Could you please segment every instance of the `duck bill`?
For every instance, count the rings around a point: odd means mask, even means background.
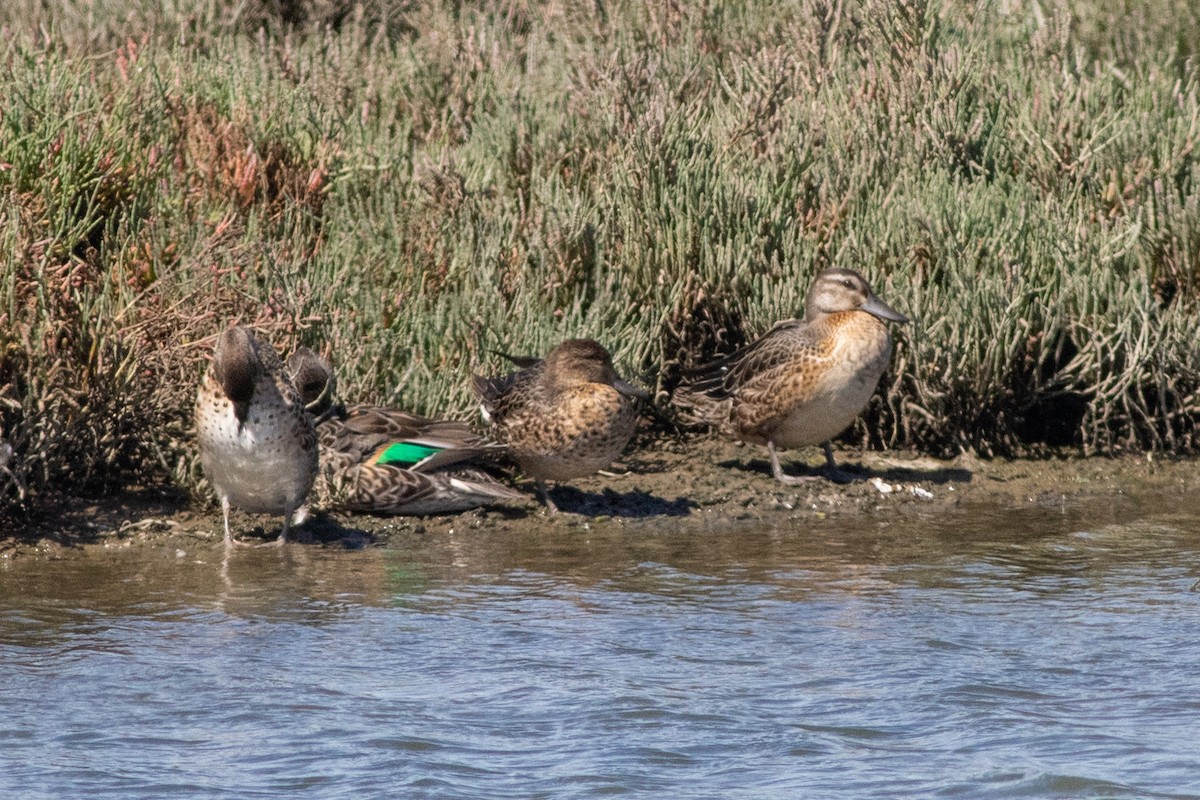
[[[868,296],[867,301],[859,309],[871,314],[881,319],[901,323],[906,323],[911,322],[909,318],[892,308],[877,297],[873,293]]]
[[[650,400],[650,393],[625,381],[619,378],[615,378],[612,384],[613,388],[623,395],[633,398],[644,400]]]

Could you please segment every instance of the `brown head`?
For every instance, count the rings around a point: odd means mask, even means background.
[[[244,422],[263,366],[258,351],[254,334],[246,328],[239,326],[232,326],[220,335],[215,346],[213,365],[214,375],[226,397],[232,402],[237,420]]]
[[[624,381],[616,373],[608,350],[592,339],[569,339],[561,343],[549,352],[544,359],[546,381],[559,388],[586,383],[598,383],[611,386],[622,394],[632,398],[649,399],[648,393]]]
[[[886,304],[873,293],[863,276],[854,270],[835,268],[819,272],[807,297],[805,319],[810,322],[822,316],[839,312],[862,311],[887,321],[906,323],[909,319]]]
[[[326,358],[306,347],[302,346],[296,349],[287,361],[287,370],[295,387],[300,394],[306,410],[315,416],[320,416],[332,406],[336,388],[336,378],[330,363]]]

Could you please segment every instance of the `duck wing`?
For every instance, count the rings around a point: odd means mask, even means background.
[[[461,462],[502,453],[506,447],[478,435],[465,422],[427,418],[392,408],[360,405],[345,409],[342,414],[323,423],[320,427],[323,446],[339,454],[351,463],[364,464],[393,465],[407,470],[431,472]]]
[[[526,363],[521,369],[505,375],[488,377],[477,375],[472,375],[472,387],[487,420],[493,421],[504,416],[511,406],[524,402],[538,382],[544,370],[544,361],[539,359],[505,356],[516,363]]]
[[[810,345],[806,332],[806,324],[803,320],[792,319],[779,322],[763,335],[750,344],[734,352],[685,373],[684,385],[689,393],[705,395],[712,399],[721,400],[734,396],[739,388],[752,382],[759,376],[783,365],[796,357],[798,348],[803,349]]]
[[[418,515],[451,513],[502,502],[519,502],[527,499],[525,495],[500,483],[483,471],[471,469],[455,469],[430,473],[416,471],[390,464],[366,464],[355,467],[342,477],[347,484],[343,506],[353,511],[395,515]]]

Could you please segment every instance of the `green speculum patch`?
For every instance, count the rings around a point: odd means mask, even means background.
[[[382,465],[394,464],[400,466],[411,466],[440,451],[440,448],[407,442],[397,442],[387,446],[380,451],[372,463]]]

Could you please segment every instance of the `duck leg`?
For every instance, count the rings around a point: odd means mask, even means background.
[[[767,444],[773,475],[776,480],[785,485],[798,485],[805,484],[818,479],[818,476],[809,475],[799,476],[788,475],[783,472],[773,440],[768,439]],[[827,457],[832,458],[831,452],[827,450]]]
[[[828,479],[835,483],[842,484],[850,483],[861,479],[860,477],[843,471],[837,466],[830,443],[827,441],[822,445],[826,458],[825,474]]]
[[[542,480],[537,480],[537,491],[539,499],[545,506],[549,514],[554,515],[559,513],[559,509],[551,498],[546,483]]]
[[[221,496],[221,503],[223,515],[224,531],[224,542],[226,553],[230,550],[233,545],[237,543],[234,539],[232,535],[229,519],[230,511],[230,504],[227,497]]]
[[[275,540],[263,543],[257,546],[264,547],[281,547],[287,544],[288,540],[288,533],[293,517],[293,512],[289,511],[284,514],[284,521],[279,535]]]
[[[231,505],[229,501],[226,497],[221,497],[224,526],[224,544],[227,555],[234,546],[248,547],[253,545],[235,538],[232,533],[230,523],[230,517]]]

